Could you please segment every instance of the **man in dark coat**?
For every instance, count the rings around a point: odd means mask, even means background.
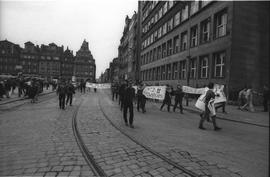
[[[183,114],[183,109],[182,102],[184,95],[183,90],[182,92],[182,87],[181,85],[177,85],[177,89],[174,91],[173,95],[175,95],[175,103],[173,109],[174,113],[175,111],[175,110],[178,104],[179,104],[180,108],[180,113]]]
[[[124,108],[123,115],[126,126],[128,126],[128,125],[132,128],[134,128],[133,123],[134,112],[133,111],[133,100],[135,97],[135,90],[132,86],[132,82],[130,80],[127,85],[128,85],[126,89],[124,90],[123,99],[123,104]],[[127,110],[129,110],[129,114],[130,114],[129,118],[129,122],[127,119]]]
[[[144,88],[143,84],[141,84],[138,86],[137,95],[137,111],[140,111],[140,107],[141,108],[143,113],[147,112],[146,111],[145,109],[146,99],[145,95],[143,95],[143,91],[145,87]]]
[[[57,93],[59,97],[59,108],[64,110],[65,108],[65,99],[67,92],[66,84],[63,82],[59,84],[57,89]]]
[[[170,112],[171,98],[171,87],[170,89],[169,85],[165,85],[168,86],[166,88],[165,97],[162,104],[160,108],[161,111],[166,103],[167,105],[167,111]]]
[[[208,119],[209,119],[210,113],[210,111],[208,105],[211,99],[215,99],[215,95],[216,96],[214,92],[213,91],[214,84],[211,81],[208,85],[209,90],[206,92],[205,101],[205,110],[201,115],[200,114],[201,118],[199,125],[199,129],[205,130],[205,128],[203,126],[203,122]],[[211,117],[212,119],[213,124],[215,132],[216,131],[221,130],[221,128],[216,125],[216,118],[215,118],[216,116],[215,115]]]
[[[123,103],[124,93],[126,88],[126,84],[124,83],[122,83],[119,89],[119,102],[121,112],[123,108]]]
[[[67,94],[66,105],[67,105],[69,101],[69,105],[72,106],[73,93],[74,95],[75,93],[75,88],[70,80],[69,83],[67,85]]]

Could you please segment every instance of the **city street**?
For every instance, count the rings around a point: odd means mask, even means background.
[[[146,102],[146,113],[137,112],[134,103],[134,129],[125,126],[117,100],[112,101],[110,91],[105,89],[96,91],[98,92],[76,93],[73,104],[64,110],[58,108],[58,98],[54,92],[40,97],[38,103],[32,104],[27,100],[20,103],[10,103],[4,106],[0,105],[0,123],[1,127],[0,134],[0,176],[96,176],[95,170],[89,166],[89,158],[93,159],[100,172],[107,176],[211,176],[219,176],[268,177],[269,126],[263,127],[218,119],[217,123],[223,129],[219,131],[214,131],[211,123],[204,122],[207,130],[198,130],[199,117],[196,112],[184,110],[184,114],[180,114],[179,109],[175,112],[159,111],[160,103]],[[82,141],[78,140],[76,133],[76,127]],[[255,112],[252,118],[256,119]],[[74,120],[77,125],[74,129]],[[80,148],[83,143],[84,149]],[[268,121],[262,120],[264,124]]]

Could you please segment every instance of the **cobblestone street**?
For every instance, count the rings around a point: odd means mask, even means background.
[[[160,111],[157,103],[147,102],[147,110],[145,114],[135,111],[134,129],[125,126],[118,103],[112,101],[109,91],[100,91],[96,93],[92,92],[82,95],[77,93],[72,107],[68,106],[64,111],[59,109],[55,93],[40,97],[39,102],[35,104],[26,103],[21,106],[2,111],[0,115],[1,130],[0,159],[0,176],[95,176],[85,160],[74,137],[72,126],[72,120],[75,110],[77,110],[76,118],[79,132],[85,145],[97,164],[107,176],[198,176],[222,176],[266,177],[268,168],[268,128],[234,123],[218,119],[218,123],[223,129],[219,132],[212,131],[212,125],[205,124],[208,130],[204,131],[198,129],[198,115],[192,112],[185,111],[183,115],[177,113],[171,113]]]

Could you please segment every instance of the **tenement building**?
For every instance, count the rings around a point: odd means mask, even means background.
[[[22,69],[19,66],[20,50],[20,46],[11,42],[7,40],[2,40],[4,41],[0,41],[0,74],[11,74],[16,75]]]
[[[73,51],[72,51],[67,48],[64,52],[62,57],[61,60],[61,74],[60,74],[63,79],[67,80],[67,81],[72,79],[72,76],[75,76],[74,63],[74,58],[75,58],[73,54]]]
[[[38,76],[39,74],[39,62],[40,58],[39,51],[39,46],[35,46],[32,42],[29,41],[23,44],[25,45],[24,47],[21,51],[19,62],[21,67],[22,67],[22,73],[25,75],[29,75]]]
[[[251,86],[256,90],[261,91],[264,84],[268,84],[269,78],[269,2],[213,1],[140,1],[141,5],[140,11],[142,19],[141,28],[142,33],[140,61],[141,79],[145,82],[154,85],[158,85],[169,84],[174,86],[178,83],[195,87],[201,87],[211,82],[225,85],[227,94],[231,98],[235,97],[238,90],[245,86]]]
[[[41,45],[40,52],[39,72],[39,75],[46,80],[59,79],[60,79],[60,63],[63,51],[63,45],[62,47],[58,47],[56,44],[52,43],[48,44],[50,45]]]
[[[74,63],[75,71],[74,71],[76,78],[77,81],[86,80],[88,80],[92,82],[95,82],[95,74],[96,68],[95,61],[89,49],[89,43],[84,40],[81,47],[79,51],[76,52],[75,62]]]

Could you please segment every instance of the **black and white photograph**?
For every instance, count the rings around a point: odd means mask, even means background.
[[[270,1],[171,0],[0,0],[0,177],[269,177],[269,63]]]

